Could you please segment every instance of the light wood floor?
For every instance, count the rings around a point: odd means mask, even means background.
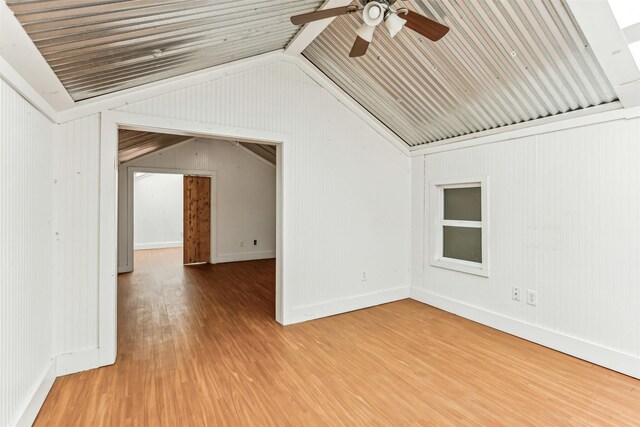
[[[111,366],[57,379],[35,425],[125,426],[130,425],[170,426],[205,425],[378,426],[405,425],[559,425],[640,425],[640,385],[639,381],[412,301],[407,300],[283,328],[274,321],[274,262],[270,260],[229,264],[182,267],[179,249],[136,252],[136,272],[119,277],[119,346],[117,363]]]

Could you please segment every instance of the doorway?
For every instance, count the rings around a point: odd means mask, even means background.
[[[118,164],[118,130],[128,130],[149,132],[190,137],[205,137],[237,142],[266,144],[276,147],[276,187],[275,280],[275,319],[282,324],[286,324],[285,312],[286,288],[284,281],[284,220],[285,210],[283,200],[284,189],[285,161],[288,135],[279,133],[261,130],[208,124],[151,116],[112,111],[104,111],[101,117],[100,176],[100,197],[99,208],[100,212],[99,249],[100,258],[99,289],[99,366],[114,364],[117,352],[117,279],[118,261],[118,190],[123,181],[118,179],[118,169],[113,166]]]
[[[206,263],[211,261],[211,187],[211,176],[186,175],[175,173],[166,173],[133,171],[133,226],[132,230],[134,251],[138,251],[180,248],[182,253],[181,264],[189,264]]]

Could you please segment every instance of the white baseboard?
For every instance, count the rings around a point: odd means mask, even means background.
[[[175,241],[171,242],[162,242],[144,243],[134,244],[134,250],[140,250],[157,249],[170,248],[183,247],[183,241]]]
[[[399,300],[409,298],[410,294],[410,287],[406,286],[381,291],[362,294],[342,299],[330,301],[322,303],[298,307],[293,308],[288,316],[285,317],[284,324],[292,324],[320,318],[344,313]]]
[[[234,262],[254,260],[267,259],[275,258],[276,254],[275,251],[259,251],[255,252],[237,253],[230,254],[226,254],[218,255],[214,258],[213,263],[221,263]]]
[[[100,355],[100,348],[92,348],[69,353],[58,355],[56,359],[56,372],[57,376],[62,376],[88,370],[102,366]]]
[[[539,327],[525,322],[456,301],[418,288],[411,288],[411,298],[421,302],[499,330],[587,361],[624,374],[640,379],[640,358],[573,337]]]
[[[32,396],[28,401],[24,409],[14,425],[18,427],[23,427],[31,426],[35,420],[48,394],[52,387],[56,377],[56,365],[55,360],[51,360],[51,361]]]

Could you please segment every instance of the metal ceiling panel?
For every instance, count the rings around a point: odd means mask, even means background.
[[[378,28],[368,52],[364,57],[352,59],[348,55],[361,19],[357,14],[337,18],[303,53],[311,62],[411,146],[423,144],[614,101],[616,96],[564,0],[418,0],[414,1],[398,1],[395,5],[409,8],[447,25],[452,29],[443,39],[435,43],[406,28],[392,40],[384,28]]]
[[[120,164],[154,152],[179,144],[193,138],[189,136],[187,136],[120,129],[118,137],[118,159]],[[244,147],[273,165],[276,165],[276,148],[274,145],[239,142]]]
[[[119,130],[118,159],[120,164],[156,151],[167,148],[185,141],[191,139],[191,137],[185,136],[128,130]]]
[[[318,0],[118,0],[107,1],[85,0],[11,0],[7,3],[74,100],[81,100],[207,68],[224,63],[284,48],[300,28],[290,24],[289,16],[316,10],[323,2]]]
[[[276,163],[277,154],[276,150],[276,146],[272,145],[265,144],[249,143],[245,143],[241,142],[240,144],[244,147],[275,166]]]

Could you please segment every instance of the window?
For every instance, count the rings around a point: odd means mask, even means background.
[[[431,265],[484,276],[488,276],[487,214],[486,204],[487,182],[485,178],[475,180],[462,180],[440,183],[432,183],[431,188],[432,226],[430,235],[433,246]]]

